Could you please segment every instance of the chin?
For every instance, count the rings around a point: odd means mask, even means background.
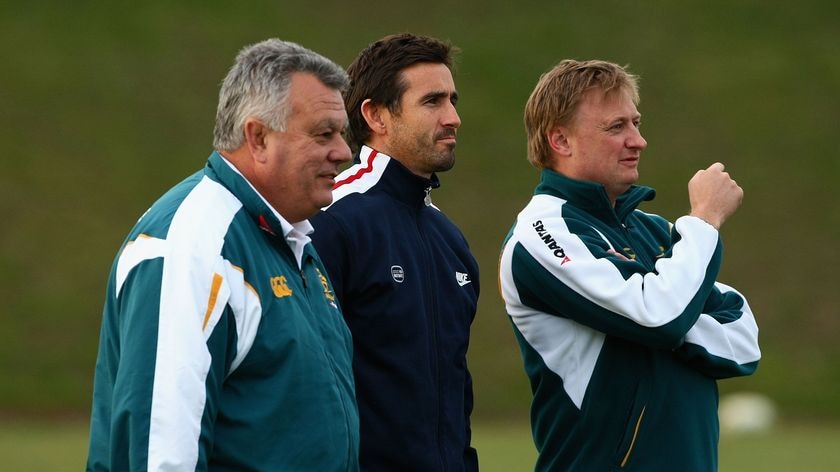
[[[624,180],[624,183],[628,186],[636,184],[636,183],[639,179],[639,174],[637,170],[634,170],[632,173],[628,174]]]
[[[332,194],[330,191],[329,195],[316,201],[319,210],[325,207],[330,205],[333,201]]]
[[[444,172],[449,170],[453,168],[455,163],[455,156],[453,151],[449,153],[445,153],[440,155],[435,164],[435,172]]]

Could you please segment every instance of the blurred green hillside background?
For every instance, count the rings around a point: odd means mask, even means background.
[[[481,266],[483,291],[469,354],[476,392],[476,419],[525,421],[530,396],[517,348],[497,290],[496,271],[500,241],[533,190],[538,174],[526,163],[522,108],[539,75],[563,58],[600,58],[626,64],[641,77],[643,132],[650,145],[641,160],[642,183],[658,188],[658,199],[642,208],[674,219],[687,211],[686,183],[696,170],[722,160],[747,193],[743,207],[724,227],[725,266],[720,278],[747,294],[759,320],[764,358],[755,377],[722,382],[721,391],[748,390],[769,394],[786,417],[840,419],[840,343],[840,288],[838,282],[840,217],[833,185],[839,181],[837,112],[840,108],[840,3],[768,1],[650,2],[489,1],[417,2],[262,1],[246,2],[189,1],[33,2],[0,4],[0,410],[0,416],[88,415],[105,282],[114,255],[132,224],[162,192],[202,165],[209,154],[218,86],[240,47],[272,36],[297,41],[347,66],[360,49],[385,34],[408,31],[446,38],[462,49],[456,77],[462,118],[456,168],[444,175],[433,200],[466,232]]]

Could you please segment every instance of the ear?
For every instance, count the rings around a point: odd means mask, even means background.
[[[361,113],[367,124],[372,134],[378,135],[385,134],[386,130],[387,130],[385,121],[387,117],[382,115],[389,115],[387,108],[383,105],[376,104],[371,101],[371,99],[365,99],[361,106]]]
[[[547,131],[547,137],[548,143],[554,153],[561,156],[570,156],[572,153],[571,144],[569,138],[569,129],[566,127],[558,125]]]
[[[254,118],[248,118],[244,124],[243,129],[246,145],[256,161],[261,162],[265,162],[265,152],[267,148],[267,144],[266,140],[268,135],[271,131],[264,123]]]

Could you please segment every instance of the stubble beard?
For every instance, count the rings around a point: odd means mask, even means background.
[[[442,143],[438,140],[457,137],[455,129],[445,129],[438,132],[433,136],[432,141],[429,145],[429,165],[434,168],[433,172],[444,172],[449,170],[454,166],[455,160],[455,150],[456,144]]]
[[[423,134],[412,134],[404,126],[393,143],[394,157],[400,160],[412,161],[424,171],[430,173],[444,172],[449,170],[455,165],[455,144],[443,143],[438,141],[449,136],[455,136],[454,131],[441,131],[433,135]]]
[[[433,146],[429,156],[428,163],[433,168],[433,172],[445,172],[454,167],[455,159],[455,146],[446,145],[444,149],[439,149]]]

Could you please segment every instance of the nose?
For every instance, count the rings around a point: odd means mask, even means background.
[[[329,158],[330,160],[340,164],[348,161],[352,159],[352,154],[350,149],[347,143],[343,137],[339,137],[336,144],[335,148],[329,153]]]
[[[461,120],[457,112],[455,105],[450,102],[447,108],[442,124],[443,126],[448,127],[459,128],[461,124]]]
[[[640,129],[634,126],[634,130],[632,134],[628,139],[626,144],[628,148],[635,149],[644,150],[647,146],[647,142],[641,134]]]

